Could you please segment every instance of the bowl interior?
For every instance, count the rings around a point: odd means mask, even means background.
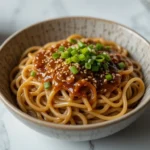
[[[136,109],[137,109],[149,101],[150,95],[150,80],[149,76],[150,72],[150,46],[147,41],[134,32],[120,25],[113,22],[104,20],[91,18],[81,17],[73,17],[71,18],[64,18],[51,20],[36,24],[19,32],[15,34],[5,41],[1,48],[0,55],[0,71],[1,69],[0,78],[0,91],[2,96],[5,100],[10,102],[16,106],[16,102],[15,98],[11,92],[10,87],[9,74],[12,69],[18,62],[21,55],[28,47],[33,46],[40,46],[45,44],[48,42],[63,39],[72,34],[77,33],[82,35],[86,37],[103,37],[104,39],[113,41],[120,45],[129,50],[130,55],[141,64],[145,82],[146,86],[146,91],[140,103]]]

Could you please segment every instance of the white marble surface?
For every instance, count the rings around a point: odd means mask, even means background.
[[[150,0],[131,0],[69,0],[0,0],[0,43],[5,40],[8,36],[16,31],[36,22],[51,18],[66,16],[91,16],[113,20],[119,22],[128,26],[132,28],[141,34],[150,41]],[[141,118],[140,118],[128,128],[116,134],[106,138],[92,141],[82,142],[72,142],[62,141],[50,138],[35,132],[24,125],[16,119],[9,113],[0,101],[0,150],[78,150],[133,150],[150,150],[150,107],[144,114]]]

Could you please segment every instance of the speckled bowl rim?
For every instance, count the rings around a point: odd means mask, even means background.
[[[2,101],[9,109],[23,118],[27,120],[40,125],[41,126],[42,126],[59,129],[72,130],[84,130],[100,128],[106,126],[112,125],[113,124],[117,124],[117,123],[126,119],[132,116],[139,111],[143,110],[148,104],[150,101],[150,97],[147,98],[140,106],[141,107],[137,107],[132,111],[126,114],[119,118],[112,120],[100,123],[84,125],[66,125],[53,123],[40,120],[37,119],[30,116],[26,114],[16,107],[9,102],[10,101],[6,99],[0,91],[0,97]],[[118,26],[124,29],[124,31],[130,32],[136,36],[136,37],[141,39],[146,44],[150,47],[150,45],[148,41],[142,36],[133,30],[119,23],[112,21],[109,20],[92,17],[79,16],[74,16],[72,17],[62,17],[60,18],[50,19],[36,23],[21,30],[16,32],[6,39],[3,43],[0,48],[0,53],[1,51],[1,50],[10,40],[14,38],[19,34],[30,28],[39,24],[48,22],[52,21],[56,21],[59,20],[59,21],[67,19],[84,19],[93,20],[97,20],[108,23],[117,25]]]

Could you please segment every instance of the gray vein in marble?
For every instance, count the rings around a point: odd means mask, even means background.
[[[141,0],[141,2],[145,7],[147,10],[148,11],[150,11],[150,0]]]
[[[10,144],[7,131],[4,124],[2,120],[0,120],[0,150],[9,150],[10,146]]]
[[[89,143],[89,150],[94,150],[95,147],[93,142],[90,140]]]

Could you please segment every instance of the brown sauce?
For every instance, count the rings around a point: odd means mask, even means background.
[[[109,53],[112,60],[109,67],[109,72],[113,75],[113,79],[110,81],[105,80],[105,76],[108,72],[103,70],[101,70],[98,72],[93,72],[90,70],[85,69],[83,66],[79,65],[78,67],[79,73],[75,75],[71,73],[69,69],[69,65],[65,64],[63,59],[60,58],[55,60],[52,57],[52,53],[56,51],[59,48],[60,44],[58,44],[54,47],[52,47],[47,50],[41,50],[36,56],[34,62],[35,70],[37,71],[37,75],[39,79],[42,82],[49,81],[53,83],[53,87],[55,87],[57,91],[59,88],[67,90],[71,95],[75,95],[82,96],[86,93],[83,92],[87,85],[82,82],[78,85],[80,88],[78,92],[75,91],[75,87],[77,86],[77,82],[81,80],[83,81],[84,80],[88,82],[93,85],[98,93],[105,93],[110,91],[110,92],[117,88],[117,87],[120,83],[122,78],[118,71],[118,69],[116,65],[116,63],[122,59],[123,59],[121,55],[115,52],[111,53],[111,50],[106,52]],[[67,47],[71,45],[66,41],[65,41],[60,45]]]

